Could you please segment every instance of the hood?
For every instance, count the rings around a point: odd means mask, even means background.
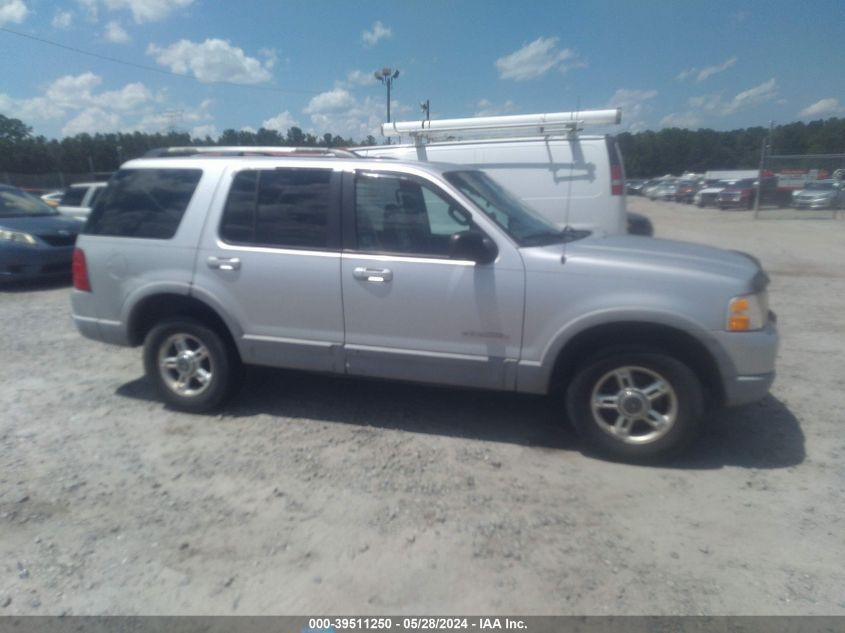
[[[604,237],[593,236],[566,244],[526,250],[543,250],[535,257],[529,256],[531,268],[535,265],[561,267],[561,257],[565,255],[566,267],[599,269],[614,274],[620,274],[627,277],[642,276],[676,277],[689,279],[720,278],[745,289],[758,288],[766,283],[766,278],[757,260],[750,255],[687,242],[627,235],[611,235]]]
[[[82,223],[74,219],[59,215],[51,215],[49,216],[15,217],[0,218],[0,227],[9,230],[24,232],[36,235],[77,235],[80,231],[82,227]]]

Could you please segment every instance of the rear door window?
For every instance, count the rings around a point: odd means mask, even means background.
[[[202,169],[128,169],[118,171],[96,203],[83,231],[84,234],[157,239],[168,239],[174,236],[202,175]]]
[[[333,205],[332,184],[333,169],[291,168],[270,170],[242,170],[235,175],[224,210],[220,228],[220,236],[226,243],[296,249],[329,249],[331,232],[329,228]]]

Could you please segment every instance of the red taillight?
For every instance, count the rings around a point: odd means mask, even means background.
[[[73,285],[75,289],[82,291],[91,292],[91,288],[89,279],[84,251],[79,248],[75,248],[73,254],[72,263]]]
[[[620,165],[611,165],[611,195],[623,195],[624,191],[624,185],[622,173],[622,169]]]

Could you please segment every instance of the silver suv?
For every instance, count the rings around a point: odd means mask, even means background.
[[[453,165],[362,158],[340,151],[314,157],[297,151],[213,148],[216,155],[177,151],[127,162],[112,178],[79,236],[74,257],[73,314],[78,329],[88,338],[124,346],[143,345],[145,371],[165,402],[181,410],[204,411],[220,406],[240,382],[244,363],[517,392],[562,395],[561,418],[567,415],[590,445],[609,455],[630,459],[662,457],[678,450],[692,438],[707,405],[738,405],[764,398],[773,380],[778,336],[767,303],[767,276],[751,256],[692,244],[621,235],[601,238],[551,225],[480,171]]]

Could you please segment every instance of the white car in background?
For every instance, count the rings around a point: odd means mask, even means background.
[[[87,218],[97,198],[105,188],[108,182],[89,182],[87,183],[76,183],[67,188],[59,201],[58,210],[61,214],[83,221]]]

